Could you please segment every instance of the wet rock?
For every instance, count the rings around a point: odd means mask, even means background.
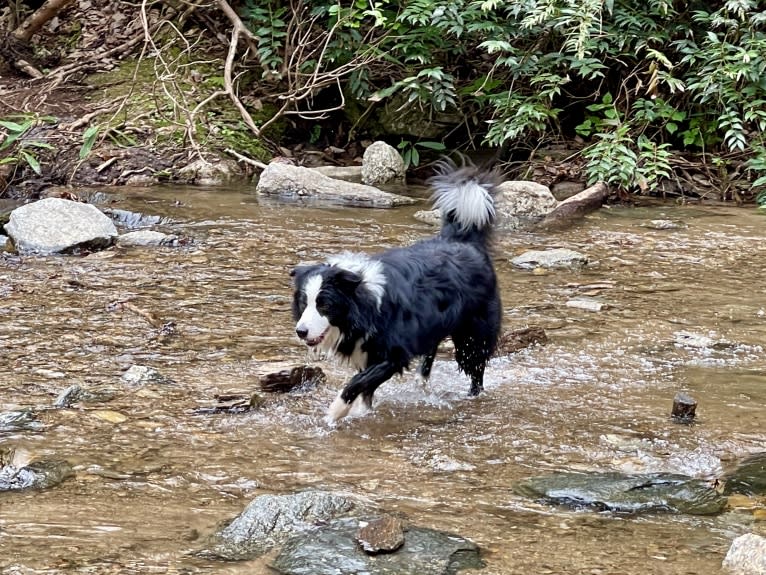
[[[295,166],[279,162],[271,162],[261,174],[256,189],[258,195],[306,203],[325,203],[349,206],[383,208],[416,203],[414,199],[382,191],[375,187],[332,179],[312,169]]]
[[[149,366],[137,365],[133,365],[121,376],[121,380],[126,384],[134,386],[138,386],[154,384],[165,384],[172,383],[172,380],[164,376],[157,370]]]
[[[563,201],[582,192],[586,187],[584,183],[576,181],[563,180],[555,183],[551,187],[551,192],[558,201]]]
[[[57,485],[73,475],[72,467],[68,462],[57,460],[45,460],[35,461],[26,464],[17,457],[14,449],[5,449],[0,455],[0,492],[30,489],[45,489]]]
[[[36,417],[33,412],[24,410],[15,411],[0,412],[0,432],[25,431],[33,431],[41,429],[43,425]]]
[[[362,174],[362,182],[367,185],[374,186],[382,185],[390,183],[395,183],[399,184],[404,183],[405,177],[405,167],[403,159],[397,150],[385,142],[381,141],[376,141],[367,147],[363,155]]]
[[[530,270],[537,268],[576,268],[584,266],[588,263],[588,256],[570,249],[562,248],[557,248],[553,249],[528,251],[510,260],[513,266]]]
[[[670,220],[662,219],[657,219],[655,220],[651,220],[644,225],[644,227],[657,230],[668,230],[681,229],[685,227],[683,224]]]
[[[740,536],[734,539],[723,561],[723,566],[738,575],[762,575],[766,574],[766,538],[753,533],[749,533]]]
[[[342,494],[322,491],[307,491],[288,495],[262,495],[253,500],[244,511],[212,536],[208,548],[200,552],[200,555],[229,560],[241,560],[257,557],[283,542],[297,531],[306,529],[319,522],[325,522],[345,514],[358,507],[359,503],[350,497]]]
[[[75,384],[68,387],[62,392],[58,396],[54,402],[54,407],[59,408],[66,408],[79,401],[80,401],[83,396],[84,390],[80,385]]]
[[[678,393],[674,398],[671,415],[674,420],[681,423],[690,423],[694,420],[696,412],[697,401],[687,394],[683,393]]]
[[[674,334],[674,343],[676,347],[704,350],[726,350],[735,347],[733,343],[723,340],[716,339],[710,336],[693,332],[679,331]]]
[[[517,485],[517,492],[525,496],[549,503],[570,506],[576,508],[591,508],[621,513],[668,512],[702,515],[722,513],[727,504],[727,499],[716,491],[708,482],[677,474],[651,474],[629,475],[617,473],[562,473],[554,475],[530,478]]]
[[[313,366],[297,366],[292,368],[270,373],[260,378],[260,387],[262,391],[285,393],[297,388],[317,385],[326,381],[326,377],[321,368]]]
[[[607,304],[595,298],[584,296],[580,296],[567,301],[565,304],[568,307],[594,312],[598,312],[608,307]]]
[[[431,225],[438,226],[441,224],[441,212],[437,209],[432,210],[420,210],[416,212],[413,217],[418,220],[426,223]]]
[[[0,234],[0,252],[8,251],[11,249],[10,238],[4,235]]]
[[[245,395],[235,394],[215,395],[216,404],[212,406],[195,408],[192,413],[195,415],[232,414],[240,414],[249,412],[264,407],[267,400],[258,394]]]
[[[357,534],[357,541],[366,553],[372,554],[392,552],[397,550],[404,545],[404,527],[401,519],[391,515],[385,515],[364,523],[360,523],[360,527]]]
[[[329,165],[313,167],[312,169],[328,177],[349,182],[360,183],[362,182],[362,166],[336,166]]]
[[[130,232],[120,235],[117,239],[117,244],[121,246],[151,246],[172,245],[179,240],[177,236],[150,230],[140,230]]]
[[[70,252],[77,249],[98,249],[110,246],[117,236],[117,231],[111,219],[92,205],[58,198],[48,198],[19,207],[11,213],[9,222],[4,228],[12,239],[17,250],[21,253],[49,254]]]
[[[532,345],[543,345],[548,342],[548,338],[543,328],[538,326],[530,326],[528,327],[505,331],[501,336],[497,348],[499,355],[514,353]]]
[[[530,181],[505,181],[498,187],[495,199],[496,219],[496,226],[500,229],[512,231],[528,227],[538,222],[559,203],[555,198],[547,186]]]
[[[453,575],[464,569],[479,569],[485,566],[480,557],[479,548],[472,542],[456,535],[425,528],[409,527],[406,532],[403,546],[393,553],[370,555],[363,552],[356,539],[361,520],[354,518],[334,520],[326,525],[300,533],[289,539],[270,566],[281,575],[389,575]]]
[[[530,227],[540,221],[558,203],[546,186],[529,181],[506,181],[498,186],[498,192],[495,198],[496,218],[496,228],[508,231],[513,231]],[[441,215],[439,210],[423,210],[415,213],[414,217],[419,220],[434,225],[441,225]]]
[[[204,186],[215,186],[225,184],[237,178],[242,176],[242,172],[236,162],[227,160],[219,160],[214,162],[198,159],[179,170],[178,175],[181,180],[187,183],[191,183]]]
[[[766,453],[760,453],[749,457],[741,462],[736,469],[722,478],[725,483],[724,488],[724,494],[728,495],[736,493],[750,496],[759,495],[766,495]]]
[[[148,215],[121,209],[107,208],[102,211],[107,215],[118,225],[124,228],[133,229],[145,228],[161,224],[167,223],[171,220],[155,215]]]

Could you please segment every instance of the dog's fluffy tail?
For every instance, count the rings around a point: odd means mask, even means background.
[[[442,225],[441,236],[446,240],[477,243],[484,245],[488,242],[495,217],[494,197],[497,187],[502,181],[501,174],[495,169],[478,168],[465,159],[460,166],[450,159],[444,159],[436,164],[436,174],[428,180],[433,190],[432,200],[435,207],[441,211]]]

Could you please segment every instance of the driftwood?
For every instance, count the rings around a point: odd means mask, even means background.
[[[536,344],[543,345],[548,342],[548,338],[543,328],[538,326],[530,326],[528,327],[506,331],[501,336],[497,346],[497,355],[505,355],[513,353]]]
[[[319,367],[307,366],[296,366],[291,369],[287,369],[264,375],[260,380],[260,387],[262,391],[271,392],[285,393],[299,387],[322,383],[327,379],[324,373]]]
[[[558,228],[570,225],[575,221],[590,212],[599,209],[609,195],[609,189],[607,185],[601,181],[558,204],[552,211],[548,213],[538,226],[545,228]]]

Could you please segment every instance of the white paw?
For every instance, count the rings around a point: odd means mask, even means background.
[[[340,394],[339,394],[328,408],[327,419],[329,423],[335,423],[340,419],[347,416],[351,410],[353,403],[348,403],[343,400]]]

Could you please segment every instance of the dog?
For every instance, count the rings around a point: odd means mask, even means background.
[[[441,229],[438,235],[406,247],[390,249],[373,255],[347,252],[332,256],[323,264],[300,265],[291,271],[294,287],[292,310],[296,324],[295,333],[311,350],[339,358],[358,370],[330,406],[327,419],[333,423],[346,416],[360,399],[370,410],[376,388],[396,374],[401,374],[417,356],[422,358],[418,372],[424,382],[428,380],[439,343],[449,336],[453,339],[458,367],[470,378],[470,396],[482,393],[485,368],[497,345],[501,323],[502,310],[496,275],[490,253],[490,244],[495,215],[494,196],[502,177],[496,170],[479,168],[465,160],[459,165],[446,158],[436,164],[436,174],[428,180],[433,192],[433,206],[441,211]]]

